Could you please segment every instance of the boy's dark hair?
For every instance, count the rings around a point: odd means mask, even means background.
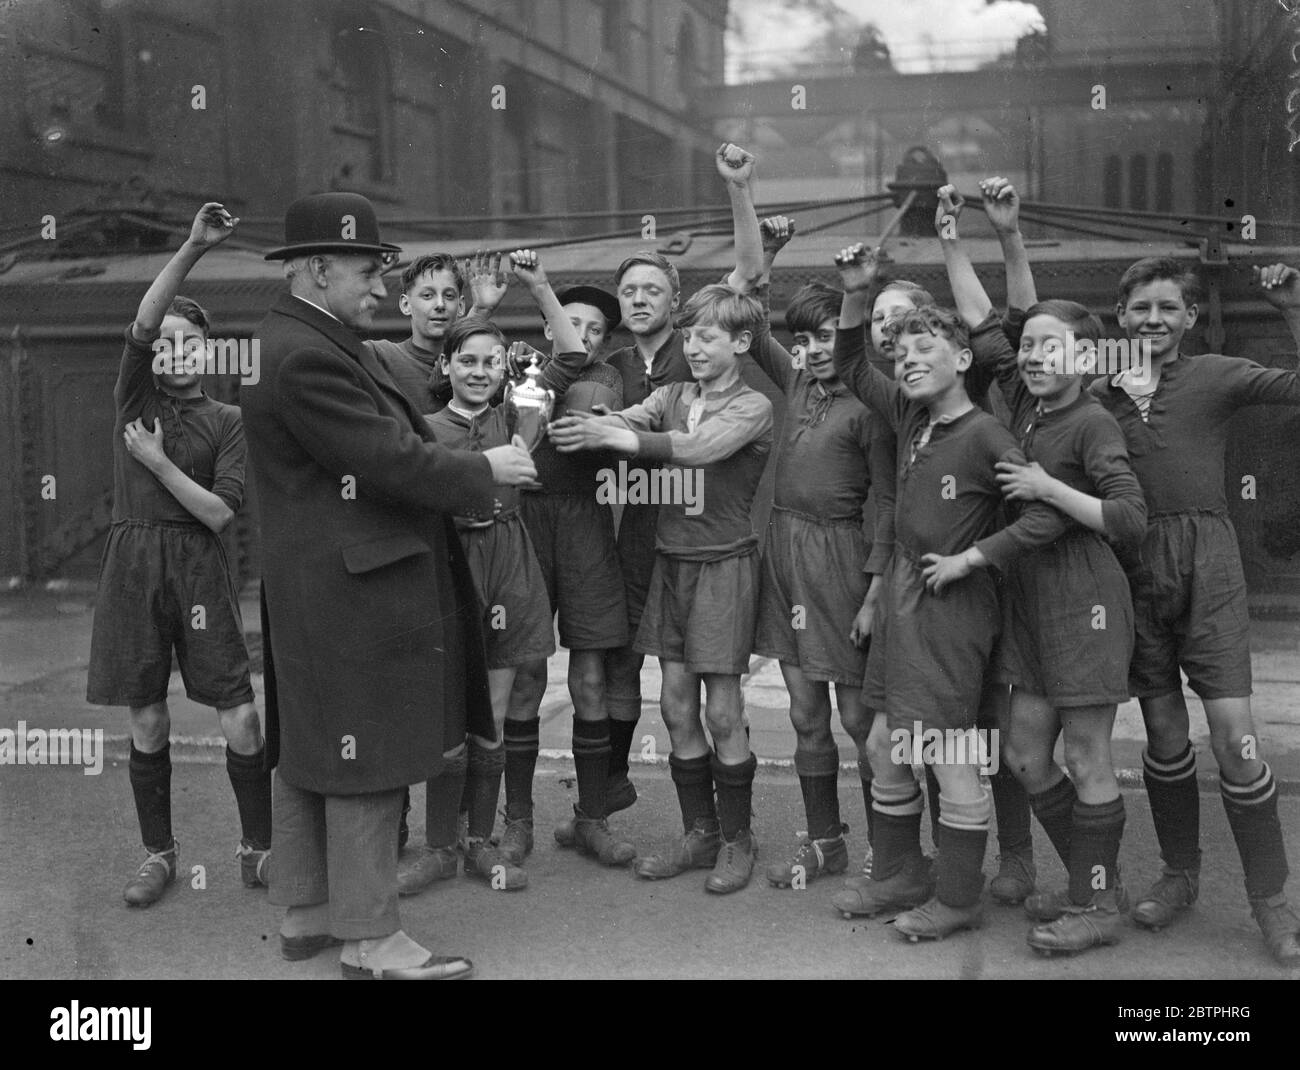
[[[821,281],[813,281],[799,288],[792,297],[785,311],[785,322],[788,330],[794,333],[815,333],[822,323],[831,318],[838,320],[843,292]]]
[[[210,319],[205,309],[193,300],[185,296],[177,295],[171,301],[166,311],[166,315],[176,315],[201,328],[206,336],[210,332],[211,326]]]
[[[1063,322],[1073,333],[1077,341],[1084,339],[1096,342],[1100,340],[1104,332],[1100,320],[1084,306],[1076,302],[1063,299],[1049,299],[1036,302],[1025,313],[1026,322],[1031,318],[1038,315],[1046,315]]]
[[[429,272],[448,271],[453,275],[458,293],[463,296],[466,288],[466,281],[462,273],[461,268],[455,257],[447,253],[435,253],[418,257],[402,272],[401,279],[402,292],[405,294],[409,292],[421,275]]]
[[[444,341],[442,357],[449,361],[463,346],[474,335],[485,334],[493,336],[504,346],[506,342],[504,335],[492,322],[478,315],[468,315],[457,320],[450,329]]]
[[[1128,267],[1121,276],[1118,286],[1118,302],[1121,307],[1125,307],[1134,289],[1154,281],[1169,280],[1177,284],[1185,304],[1189,307],[1199,302],[1200,294],[1200,284],[1197,275],[1182,261],[1167,257],[1141,259]]]
[[[621,279],[628,270],[637,265],[645,265],[656,268],[663,272],[669,280],[671,291],[675,294],[680,292],[680,278],[677,268],[664,256],[658,252],[647,250],[639,250],[621,263],[614,274],[614,282],[616,289],[621,283]]]
[[[905,334],[929,334],[949,339],[959,349],[970,349],[969,329],[955,311],[937,306],[926,306],[898,315],[887,323],[884,328],[885,335],[892,341]]]
[[[876,301],[882,293],[893,290],[905,293],[916,307],[932,307],[938,305],[932,294],[918,284],[909,280],[902,279],[886,280],[881,283],[871,303],[873,308]]]
[[[678,320],[678,327],[686,328],[697,325],[715,326],[726,331],[734,339],[739,332],[756,330],[763,318],[763,305],[753,296],[738,293],[725,284],[711,284],[700,288],[686,303]]]

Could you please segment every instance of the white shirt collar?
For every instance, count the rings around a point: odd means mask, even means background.
[[[310,305],[341,324],[341,320],[322,306],[300,295],[291,293],[291,296]]]

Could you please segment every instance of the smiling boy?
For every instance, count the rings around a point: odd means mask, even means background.
[[[552,424],[551,437],[561,451],[604,448],[653,463],[701,468],[704,510],[688,509],[685,501],[658,506],[654,565],[634,647],[637,653],[659,656],[663,677],[660,706],[671,741],[670,768],[681,808],[685,837],[664,855],[641,859],[635,872],[646,879],[672,877],[693,868],[712,868],[705,889],[718,893],[734,892],[748,885],[757,853],[750,822],[755,763],[743,724],[740,677],[747,670],[754,637],[759,561],[749,511],[773,440],[771,401],[744,384],[739,368],[763,311],[759,302],[720,284],[698,290],[683,309],[683,356],[695,381],[666,385],[620,413],[596,417],[569,416]],[[704,717],[717,752],[711,752],[701,721],[700,684],[705,688]]]

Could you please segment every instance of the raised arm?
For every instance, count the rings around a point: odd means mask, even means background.
[[[778,253],[794,236],[796,228],[793,218],[780,215],[763,218],[759,223],[763,255],[763,270],[759,284],[769,283],[772,266]]]
[[[995,231],[1002,249],[1006,278],[1008,306],[1027,310],[1037,302],[1036,290],[1019,225],[1020,199],[1012,184],[1001,176],[983,180],[980,185],[984,209]]]
[[[1296,346],[1300,350],[1300,273],[1295,268],[1279,263],[1261,267],[1252,267],[1253,279],[1260,287],[1261,296],[1281,312]]]
[[[724,142],[715,153],[716,167],[726,185],[732,209],[734,244],[736,248],[736,265],[727,281],[731,288],[740,292],[746,292],[759,283],[763,275],[763,253],[757,217],[754,207],[751,184],[755,161],[754,155],[734,144]]]
[[[149,342],[156,337],[167,310],[190,271],[202,256],[232,234],[239,221],[228,213],[219,202],[207,202],[197,213],[192,224],[190,235],[157,276],[141,300],[133,326],[133,333],[138,341]]]
[[[461,264],[462,275],[470,292],[472,302],[468,314],[490,319],[508,290],[509,276],[501,267],[503,256],[500,252],[491,253],[479,249],[472,258],[466,257]]]
[[[520,249],[509,254],[514,275],[523,282],[542,313],[553,339],[553,358],[544,364],[540,383],[561,397],[576,381],[590,358],[578,332],[554,292],[537,253],[529,249]]]
[[[864,326],[867,314],[868,294],[878,272],[875,252],[868,252],[864,244],[858,243],[840,251],[835,258],[844,293],[832,359],[838,377],[860,400],[880,416],[892,430],[897,431],[899,420],[898,386],[868,360]]]
[[[945,185],[938,190],[939,202],[935,217],[935,226],[944,258],[957,312],[969,328],[981,323],[994,307],[977,275],[967,253],[960,243],[958,231],[958,220],[965,203],[953,185]]]

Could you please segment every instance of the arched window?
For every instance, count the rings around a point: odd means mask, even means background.
[[[1157,155],[1155,173],[1155,210],[1159,212],[1172,212],[1174,199],[1173,194],[1173,171],[1174,163],[1172,153],[1162,152]]]
[[[391,180],[387,146],[390,127],[388,62],[379,21],[365,6],[350,4],[340,8],[333,20],[330,44],[330,82],[336,100],[334,131],[341,160],[335,178],[345,183],[350,179],[378,182]]]
[[[689,18],[684,18],[678,28],[675,56],[677,85],[680,92],[686,95],[693,94],[698,82],[698,56],[694,29]]]
[[[1129,206],[1130,210],[1145,211],[1148,207],[1148,163],[1146,155],[1140,153],[1131,155],[1129,163]]]
[[[1105,158],[1103,181],[1103,202],[1105,207],[1118,209],[1122,207],[1122,163],[1119,154],[1110,154]]]

